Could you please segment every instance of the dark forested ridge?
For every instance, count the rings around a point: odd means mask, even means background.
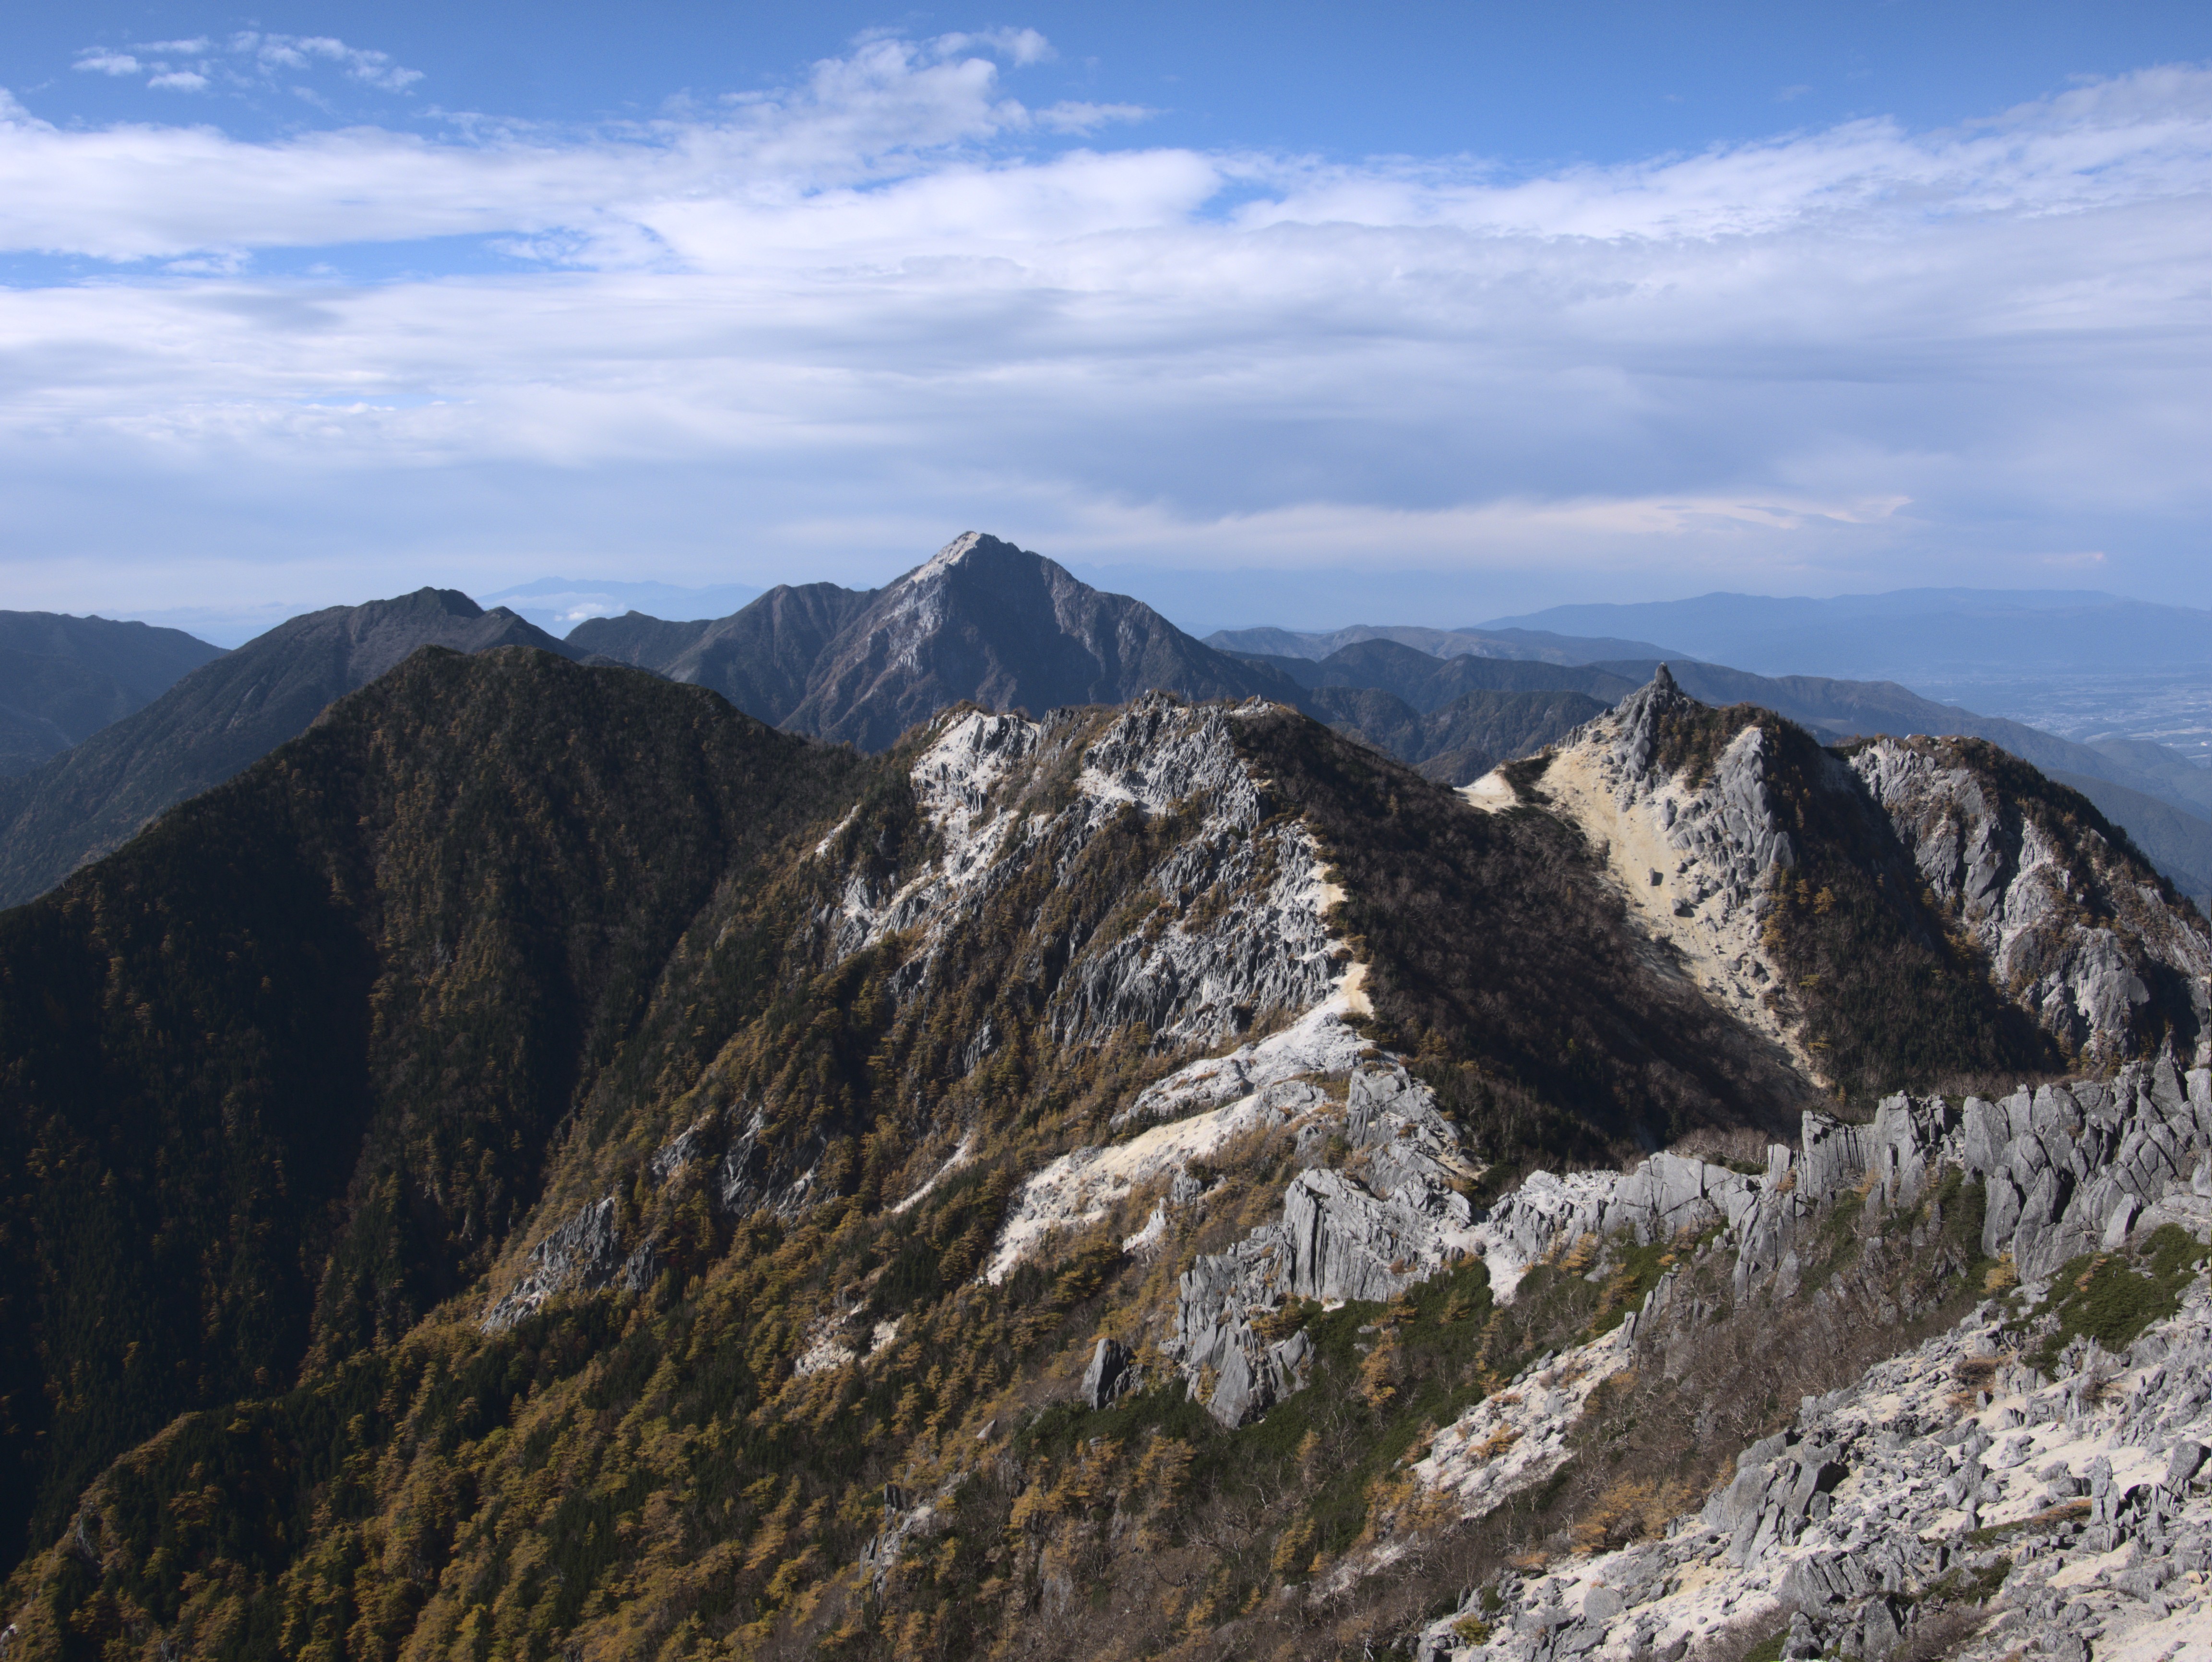
[[[1467,784],[1503,763],[1527,756],[1561,739],[1607,707],[1596,699],[1577,691],[1469,691],[1420,713],[1388,692],[1374,688],[1326,687],[1306,691],[1303,707],[1336,731],[1418,768],[1425,776],[1455,786]]]
[[[1572,690],[1607,705],[1634,688],[1641,681],[1608,669],[1468,654],[1443,658],[1394,640],[1376,639],[1352,643],[1317,661],[1288,657],[1251,657],[1248,660],[1277,669],[1308,689],[1370,688],[1389,692],[1419,712],[1426,713],[1471,692],[1531,693]]]
[[[473,658],[433,648],[337,707],[313,730],[34,904],[0,916],[0,1252],[8,1552],[52,1531],[78,1489],[105,1462],[184,1409],[283,1386],[312,1352],[322,1367],[398,1335],[483,1266],[536,1198],[546,1138],[631,1034],[664,958],[704,901],[848,790],[862,763],[769,731],[708,693],[516,648]]]
[[[146,624],[41,612],[0,612],[0,777],[26,772],[153,701],[183,676],[223,654],[222,650],[179,630]]]
[[[85,861],[118,846],[161,811],[236,773],[306,728],[331,701],[385,673],[425,644],[471,651],[516,644],[574,656],[564,645],[504,609],[487,612],[459,592],[424,588],[408,596],[298,616],[185,675],[149,704],[96,732],[34,771],[0,783],[0,906],[16,904],[44,891]]]

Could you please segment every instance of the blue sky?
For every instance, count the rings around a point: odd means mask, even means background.
[[[442,581],[483,593],[549,574],[684,584],[884,580],[963,528],[991,529],[1154,599],[1188,622],[1462,621],[1560,602],[1741,590],[1822,594],[1925,584],[2084,587],[2212,604],[2212,9],[2177,5],[1032,6],[1000,13],[674,5],[213,8],[169,3],[51,8],[0,27],[0,568],[10,605],[234,620]]]

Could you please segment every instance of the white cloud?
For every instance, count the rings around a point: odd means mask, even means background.
[[[424,78],[422,72],[399,65],[382,51],[353,47],[337,38],[241,31],[218,45],[205,37],[135,43],[128,52],[88,47],[79,52],[75,69],[118,77],[146,74],[149,88],[202,92],[218,84],[233,92],[259,90],[280,85],[285,76],[333,67],[347,78],[383,92],[404,93]],[[293,86],[289,88],[313,103],[320,97],[312,88]]]
[[[2002,579],[2002,564],[2106,550],[2101,581],[2193,572],[2212,425],[2212,73],[2170,68],[2087,85],[1945,133],[1875,121],[1621,166],[1516,176],[1464,158],[1364,163],[1053,140],[1143,112],[1021,103],[994,62],[1038,61],[1024,37],[873,37],[788,88],[652,122],[580,134],[480,121],[444,142],[364,127],[251,144],[206,127],[52,128],[0,101],[0,246],[118,262],[118,275],[84,287],[0,292],[1,482],[15,505],[0,560],[204,524],[288,559],[328,546],[335,568],[399,548],[426,563],[654,546],[672,576],[708,577],[738,528],[763,563],[723,575],[771,581],[843,547],[849,581],[973,523],[1096,561],[1544,571],[1620,577],[1662,563],[1717,587],[1781,571],[1798,583]],[[345,268],[344,245],[479,237],[543,268],[495,276],[349,284],[256,276],[289,248]],[[251,34],[225,43],[226,64],[358,68],[367,58],[333,39]]]
[[[1057,55],[1046,38],[1036,29],[1025,28],[1003,28],[979,33],[955,33],[940,36],[928,45],[933,55],[945,58],[978,49],[1007,58],[1018,67],[1051,60]]]
[[[1087,135],[1108,125],[1142,121],[1155,112],[1146,106],[1125,104],[1105,104],[1065,100],[1031,112],[1035,124],[1048,131]]]
[[[228,45],[233,55],[248,60],[266,78],[274,79],[280,72],[307,70],[318,62],[335,64],[350,78],[386,91],[403,91],[424,78],[422,72],[398,66],[382,51],[351,47],[338,39],[246,31],[235,34]]]

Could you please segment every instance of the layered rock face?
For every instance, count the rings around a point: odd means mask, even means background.
[[[2185,913],[2153,874],[2122,854],[2103,831],[2046,801],[2002,788],[2002,772],[2026,773],[1986,744],[1954,740],[1882,738],[1856,750],[1850,766],[1888,816],[1923,879],[1989,962],[1994,980],[2085,1061],[2102,1061],[2138,1049],[2156,1005],[2179,1006],[2200,1034],[2212,1033],[2212,949],[2201,920]]]
[[[1955,1144],[1959,1163],[1988,1184],[1984,1251],[2009,1256],[2024,1280],[2045,1278],[2071,1258],[2101,1246],[2117,1246],[2136,1229],[2174,1221],[2200,1228],[2212,1213],[2212,1071],[2197,1068],[2182,1079],[2168,1057],[2146,1066],[2130,1066],[2110,1083],[2089,1081],[2021,1091],[1996,1103],[1966,1098]]]
[[[862,852],[854,860],[836,928],[839,953],[848,955],[902,931],[920,931],[927,945],[901,968],[901,996],[920,996],[944,949],[1013,881],[1041,863],[1064,872],[1123,816],[1156,823],[1175,816],[1182,828],[1161,860],[1138,875],[1131,893],[1147,914],[1124,931],[1067,944],[1068,967],[1044,1003],[1046,1021],[1057,1041],[1089,1044],[1135,1026],[1159,1046],[1218,1042],[1270,1015],[1311,1010],[1329,996],[1347,955],[1328,936],[1325,870],[1310,834],[1295,821],[1264,825],[1260,794],[1236,753],[1231,727],[1238,713],[1152,695],[1105,721],[1071,710],[1039,720],[975,712],[946,719],[910,772],[934,853],[915,869],[879,879]],[[1066,779],[1065,804],[1045,799],[1048,776]]]
[[[1172,1334],[1162,1344],[1216,1420],[1238,1426],[1303,1384],[1311,1344],[1302,1331],[1270,1341],[1262,1327],[1289,1301],[1383,1301],[1479,1249],[1471,1204],[1459,1191],[1480,1170],[1463,1153],[1456,1129],[1437,1109],[1433,1094],[1387,1058],[1350,1073],[1341,1108],[1333,1103],[1303,1118],[1296,1143],[1304,1168],[1285,1189],[1281,1219],[1256,1229],[1226,1253],[1202,1256],[1180,1277]],[[1340,1166],[1324,1163],[1332,1138],[1344,1148]]]
[[[499,1333],[535,1311],[556,1293],[567,1290],[598,1290],[611,1287],[635,1293],[651,1283],[653,1255],[647,1244],[624,1253],[617,1228],[618,1202],[611,1196],[583,1205],[571,1218],[532,1247],[523,1278],[487,1312],[481,1325],[486,1332]]]

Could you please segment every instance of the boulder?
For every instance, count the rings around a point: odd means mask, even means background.
[[[1134,1386],[1132,1351],[1117,1339],[1102,1337],[1097,1342],[1081,1385],[1082,1399],[1094,1410],[1109,1407],[1119,1396]]]

